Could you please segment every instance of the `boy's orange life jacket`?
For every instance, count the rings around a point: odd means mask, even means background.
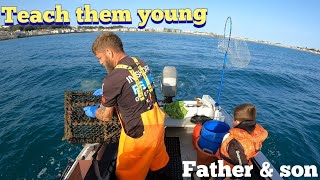
[[[268,133],[263,127],[258,124],[256,124],[255,128],[251,134],[249,134],[246,130],[238,128],[233,128],[229,130],[229,135],[222,143],[220,148],[217,153],[217,157],[220,159],[224,160],[224,164],[226,164],[232,167],[236,164],[233,164],[228,153],[228,147],[231,140],[236,139],[242,146],[244,150],[244,152],[249,163],[250,164],[251,163],[248,159],[255,157],[261,149],[262,147],[262,142],[268,137]]]

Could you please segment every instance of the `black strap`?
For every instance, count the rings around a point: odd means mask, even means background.
[[[224,160],[233,165],[237,165],[237,163],[236,163],[229,158],[223,154],[221,153],[221,149],[219,149],[220,157]]]

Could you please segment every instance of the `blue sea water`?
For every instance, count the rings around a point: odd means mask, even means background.
[[[85,33],[83,34],[74,34],[34,37],[4,41],[0,41],[0,156],[0,179],[53,179],[59,177],[70,159],[74,159],[81,150],[81,146],[71,145],[61,140],[63,136],[64,114],[64,90],[93,90],[101,87],[102,80],[106,74],[105,70],[94,57],[91,51],[91,44],[99,33]],[[248,102],[255,104],[258,112],[257,119],[269,132],[269,136],[264,145],[262,151],[279,171],[280,165],[317,165],[320,171],[320,74],[320,55],[279,47],[247,42],[252,58],[250,64],[243,69],[228,66],[225,73],[225,78],[221,100],[221,104],[230,114],[237,104]],[[218,39],[209,37],[171,34],[143,33],[118,33],[124,43],[124,48],[128,55],[135,56],[143,59],[150,65],[157,90],[157,94],[161,97],[159,89],[161,73],[164,66],[169,65],[177,67],[179,81],[177,99],[192,99],[207,93],[216,99],[223,60],[223,54],[217,52]]]

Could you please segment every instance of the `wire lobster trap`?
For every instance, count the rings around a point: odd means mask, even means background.
[[[66,91],[64,94],[64,108],[65,112],[64,119],[64,140],[66,140],[70,143],[76,144],[95,143],[101,143],[106,142],[113,143],[119,141],[121,126],[118,119],[117,115],[115,114],[112,121],[108,122],[101,121],[95,118],[91,118],[85,115],[83,108],[86,106],[91,106],[96,105],[101,103],[101,97],[91,95],[94,93],[91,91]]]

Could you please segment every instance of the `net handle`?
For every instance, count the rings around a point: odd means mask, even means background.
[[[230,16],[229,16],[226,21],[225,23],[224,30],[224,41],[226,37],[226,30],[228,22],[230,23],[229,34],[228,43],[224,57],[224,61],[223,66],[221,73],[221,77],[220,82],[218,93],[217,101],[215,105],[216,107],[220,106],[220,98],[222,90],[224,75],[225,68],[227,63],[227,56],[230,43],[231,38],[232,26],[232,20]]]

